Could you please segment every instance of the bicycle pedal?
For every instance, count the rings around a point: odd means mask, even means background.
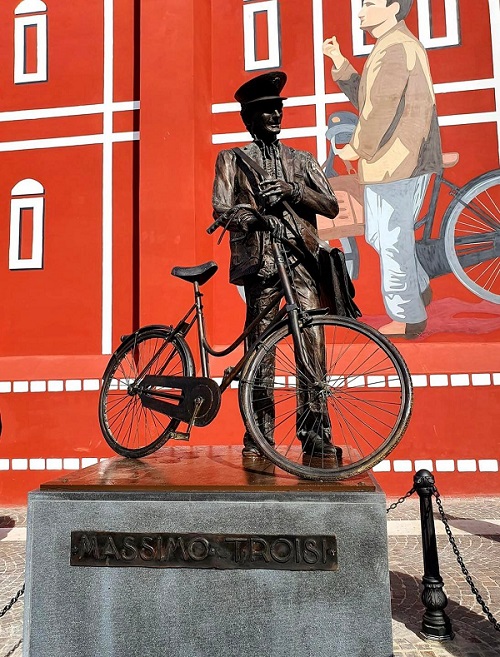
[[[170,434],[170,439],[182,441],[189,441],[190,438],[190,434],[186,432],[174,431]]]

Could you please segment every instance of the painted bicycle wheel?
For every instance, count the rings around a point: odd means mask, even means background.
[[[484,174],[467,184],[450,204],[443,219],[445,252],[452,271],[467,288],[482,299],[500,304],[500,170],[494,170]]]
[[[403,359],[392,343],[374,329],[350,319],[331,316],[315,316],[302,331],[307,341],[307,332],[315,331],[324,345],[324,352],[312,365],[309,378],[297,365],[292,335],[287,325],[278,328],[256,347],[240,380],[240,407],[247,429],[263,455],[284,470],[303,478],[330,481],[349,478],[368,470],[384,459],[400,440],[409,421],[412,405],[412,388],[410,375]]]

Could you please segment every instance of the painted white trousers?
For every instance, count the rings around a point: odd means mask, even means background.
[[[422,206],[430,176],[426,174],[418,177],[392,182],[366,185],[364,193],[365,209],[365,236],[367,241],[380,255],[381,281],[381,288],[386,311],[391,319],[407,323],[416,323],[424,321],[427,316],[420,294],[429,286],[429,278],[416,256],[414,226]]]

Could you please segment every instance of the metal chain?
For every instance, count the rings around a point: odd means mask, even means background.
[[[25,585],[24,583],[22,587],[11,600],[4,608],[0,613],[0,618],[4,616],[13,606],[19,599],[24,593],[25,589]]]
[[[388,513],[393,510],[399,505],[401,504],[407,499],[415,492],[415,488],[413,486],[404,496],[400,497],[397,501],[392,504],[386,509],[386,513]]]
[[[480,594],[465,565],[453,535],[443,508],[439,493],[436,487],[434,485],[433,491],[442,521],[444,525],[450,543],[466,581],[469,585],[477,601],[480,605],[489,621],[497,631],[500,631],[500,624],[490,611]]]

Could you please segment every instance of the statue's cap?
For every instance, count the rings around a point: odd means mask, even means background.
[[[285,98],[279,95],[287,81],[287,75],[281,71],[274,71],[257,76],[249,80],[239,87],[234,96],[237,101],[241,103],[242,106],[261,101],[277,99],[285,100]]]

